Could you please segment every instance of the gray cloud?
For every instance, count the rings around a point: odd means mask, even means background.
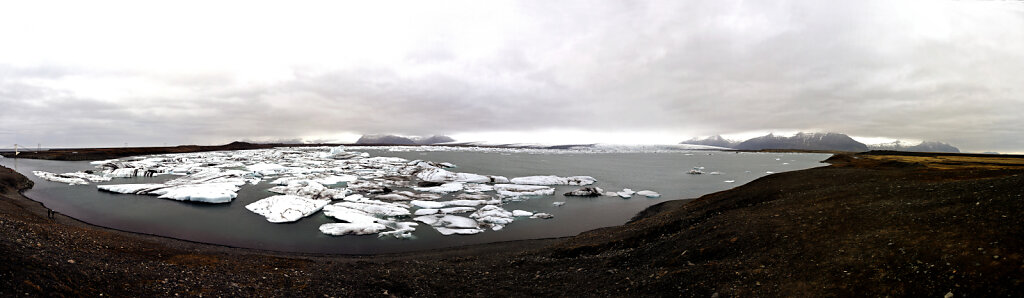
[[[4,142],[44,143],[65,146],[93,146],[135,144],[221,143],[238,139],[287,139],[343,133],[378,133],[421,134],[505,131],[540,131],[553,128],[601,132],[669,131],[673,142],[700,135],[779,130],[813,130],[842,132],[856,136],[942,140],[970,151],[1024,152],[1024,78],[1017,73],[1024,68],[1024,11],[1019,4],[855,2],[851,3],[714,1],[703,3],[673,1],[627,2],[536,2],[521,2],[509,10],[508,22],[456,19],[444,24],[410,24],[423,32],[400,49],[397,58],[368,59],[354,63],[295,63],[269,80],[247,80],[245,72],[234,68],[169,70],[149,67],[102,68],[57,63],[22,66],[0,63],[0,125],[20,136],[0,135]],[[90,90],[90,78],[125,83],[109,92]],[[303,28],[328,37],[331,28]],[[298,49],[318,47],[317,41],[293,45]],[[300,49],[281,57],[302,56]],[[371,43],[350,45],[375,49]],[[339,56],[349,55],[342,46]]]

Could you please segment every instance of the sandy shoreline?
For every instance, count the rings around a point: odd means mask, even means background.
[[[669,201],[644,210],[637,220],[622,226],[599,229],[568,238],[508,242],[392,255],[350,256],[285,253],[225,247],[124,232],[89,225],[61,215],[47,219],[47,208],[18,194],[28,180],[7,169],[0,169],[0,296],[24,295],[155,296],[193,295],[243,296],[350,296],[357,295],[438,296],[531,295],[641,296],[780,295],[849,295],[940,296],[945,294],[985,296],[1019,296],[1024,289],[1024,238],[1024,204],[1020,204],[1024,174],[1024,167],[1003,159],[990,164],[974,159],[958,168],[937,170],[924,161],[860,155],[833,157],[834,166],[771,175],[733,189],[705,196],[692,202]],[[942,160],[942,167],[955,162]]]

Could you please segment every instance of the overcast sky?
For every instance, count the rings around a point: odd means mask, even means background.
[[[363,133],[448,134],[462,141],[674,143],[696,136],[720,134],[739,138],[772,132],[833,131],[876,140],[899,139],[946,141],[966,151],[1024,152],[1024,4],[1017,1],[877,1],[669,1],[412,1],[408,2],[362,1],[347,4],[291,1],[270,4],[248,1],[169,1],[161,3],[82,1],[5,1],[0,4],[0,142],[61,147],[182,144],[219,144],[237,140],[306,140],[353,141]]]

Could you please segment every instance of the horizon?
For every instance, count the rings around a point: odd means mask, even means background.
[[[531,1],[359,3],[304,2],[284,4],[240,2],[152,4],[127,1],[0,3],[0,33],[8,44],[0,52],[0,149],[21,145],[63,148],[213,145],[235,141],[274,142],[352,143],[362,134],[447,135],[464,142],[567,144],[675,144],[692,138],[719,135],[739,141],[771,133],[838,132],[866,144],[935,141],[951,144],[966,152],[1024,153],[1024,78],[1017,74],[1024,66],[1024,6],[1017,3],[941,1],[868,1],[849,3],[716,1],[712,2],[655,1],[636,3],[608,1],[535,2]]]

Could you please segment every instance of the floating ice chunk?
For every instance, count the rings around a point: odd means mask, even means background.
[[[42,171],[33,171],[33,174],[45,180],[72,185],[84,185],[89,184],[85,179],[74,177],[66,177],[56,174],[48,172]]]
[[[99,185],[96,187],[100,190],[116,193],[129,194],[145,194],[155,189],[168,187],[167,185],[161,184],[113,184],[111,185]]]
[[[618,196],[618,193],[616,192],[607,192],[603,195],[608,196]]]
[[[554,188],[546,186],[529,185],[507,184],[498,184],[493,187],[499,195],[507,197],[530,196],[552,195],[554,192]]]
[[[351,193],[351,192],[346,189],[332,189],[314,181],[310,180],[298,180],[296,181],[292,181],[286,186],[278,186],[268,189],[268,191],[281,194],[294,195],[309,197],[313,199],[318,199],[339,200],[344,198]]]
[[[434,227],[437,231],[446,236],[456,234],[464,235],[468,235],[475,234],[483,232],[483,230],[478,228],[464,229],[457,229],[442,227]]]
[[[736,181],[734,180],[726,180],[722,182],[729,183],[733,183]]]
[[[329,175],[312,180],[321,184],[328,185],[337,184],[343,182],[353,182],[358,180],[358,176],[344,174],[340,175]]]
[[[641,195],[650,198],[657,198],[661,196],[659,193],[653,191],[647,190],[644,190],[636,192],[637,195]]]
[[[273,175],[288,172],[290,168],[278,164],[262,163],[246,166],[247,170],[259,173],[263,175]]]
[[[502,176],[498,176],[490,175],[492,176],[488,176],[491,180],[492,183],[502,183],[506,184],[511,183],[509,178]]]
[[[438,209],[446,207],[446,204],[441,202],[427,201],[418,200],[414,200],[409,203],[415,206],[420,208],[437,209]]]
[[[477,194],[463,193],[456,195],[457,200],[458,199],[473,200],[487,200],[491,199],[491,195],[481,194]]]
[[[587,176],[572,176],[568,177],[548,176],[529,176],[525,177],[521,177],[513,178],[509,181],[514,184],[531,185],[589,185],[594,183],[597,181],[593,177]]]
[[[523,210],[513,210],[512,212],[513,216],[518,217],[529,217],[534,215],[534,213],[532,212],[527,211]]]
[[[109,160],[93,161],[88,164],[93,165],[102,165],[110,163],[118,162],[120,160],[116,159],[107,159]]]
[[[600,196],[605,193],[601,188],[597,187],[584,187],[566,193],[563,195],[568,196],[594,197]]]
[[[423,209],[419,209],[414,212],[415,217],[416,216],[431,215],[436,214],[441,211],[438,209],[434,209],[427,208]]]
[[[463,188],[463,183],[459,182],[448,182],[450,183],[445,183],[441,185],[432,187],[413,187],[417,191],[421,191],[439,193],[447,193],[461,191]]]
[[[334,204],[330,206],[339,206],[362,211],[369,214],[384,216],[407,216],[411,214],[405,205],[369,200],[358,202],[349,202],[345,201]]]
[[[413,199],[411,198],[400,194],[394,193],[391,193],[387,194],[378,195],[374,198],[381,200],[402,201],[408,201]]]
[[[119,168],[115,169],[109,169],[104,172],[104,176],[108,177],[117,178],[129,178],[143,176],[152,176],[153,174],[143,169],[137,168]]]
[[[565,204],[566,202],[562,201],[564,202],[554,202],[551,204],[557,207],[559,207]]]
[[[452,215],[428,215],[414,218],[414,220],[424,223],[433,227],[439,232],[444,235],[461,234],[474,234],[482,232],[477,221],[470,218]]]
[[[278,195],[262,199],[258,201],[246,205],[245,208],[253,212],[266,217],[267,221],[274,223],[293,222],[318,211],[324,208],[330,202],[326,200],[315,200],[303,197],[292,195]],[[323,226],[320,230],[323,231]]]
[[[472,207],[449,207],[447,208],[443,208],[439,210],[440,213],[447,214],[453,214],[462,213],[473,212],[477,210],[476,208]]]
[[[205,184],[198,184],[180,185],[157,189],[147,192],[151,194],[159,195],[159,198],[169,199],[181,201],[192,201],[210,203],[227,203],[232,201],[237,195],[238,188],[235,184],[229,183],[209,183]]]
[[[60,174],[57,176],[67,177],[80,178],[90,182],[103,182],[112,180],[112,178],[97,175],[84,172],[75,172],[71,173],[66,173]]]
[[[467,193],[480,193],[494,190],[494,187],[490,185],[484,184],[471,183],[467,183],[463,185],[463,191]]]
[[[535,213],[534,215],[529,218],[540,219],[550,219],[555,217],[551,214],[545,213]]]
[[[322,234],[334,235],[338,236],[351,234],[356,235],[364,235],[378,233],[388,228],[382,224],[371,222],[367,223],[332,223],[322,224],[319,228]]]
[[[359,194],[353,194],[343,198],[344,201],[359,201],[365,199],[365,198],[363,195]]]
[[[416,174],[416,177],[424,181],[440,183],[449,182],[488,183],[493,181],[490,177],[482,175],[469,173],[457,173],[434,167],[429,167],[422,170]]]
[[[769,174],[773,174],[775,173],[771,171],[767,171],[764,173]]]
[[[469,216],[476,219],[478,223],[491,226],[492,230],[501,230],[504,226],[514,222],[514,214],[500,207],[492,205],[485,205]]]
[[[626,188],[621,191],[617,193],[617,195],[623,198],[631,198],[633,194],[635,194],[636,193],[632,190],[628,188]]]
[[[707,174],[711,175],[719,175],[723,174],[720,172],[714,171]]]
[[[378,237],[391,236],[401,239],[409,239],[413,237],[412,232],[415,231],[415,227],[419,224],[412,222],[390,222],[390,221],[383,224],[388,227],[394,230],[392,231],[387,231],[379,233]]]
[[[452,201],[441,202],[443,203],[447,206],[460,206],[473,207],[483,205],[487,203],[487,201],[485,200],[450,200]]]

